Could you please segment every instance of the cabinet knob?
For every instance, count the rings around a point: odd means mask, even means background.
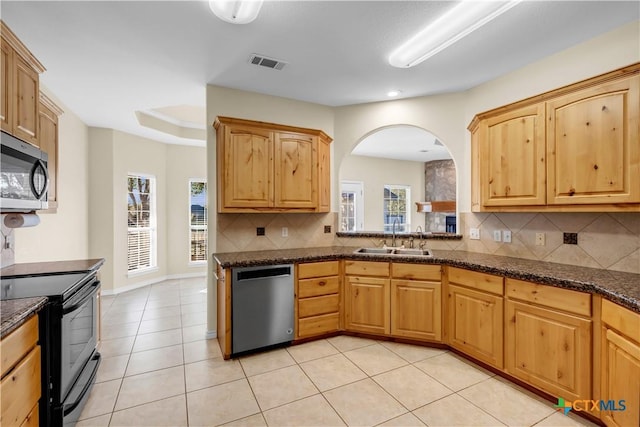
[[[326,282],[325,281],[322,281],[318,282],[318,285],[321,286],[325,286],[326,284]]]

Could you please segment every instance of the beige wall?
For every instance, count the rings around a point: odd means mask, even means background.
[[[203,177],[205,170],[204,148],[169,145],[114,130],[91,128],[90,162],[92,171],[92,184],[91,213],[91,257],[102,257],[108,259],[101,271],[104,293],[119,292],[162,280],[171,276],[204,275],[205,267],[190,268],[188,264],[189,239],[188,216],[188,178],[193,177]],[[155,176],[156,182],[157,239],[157,269],[141,274],[127,275],[127,176],[131,173]]]
[[[416,212],[415,202],[424,201],[424,163],[418,162],[384,159],[372,157],[350,155],[343,160],[340,170],[340,180],[363,181],[364,191],[364,231],[380,231],[384,229],[383,210],[384,184],[407,185],[411,187],[411,201],[408,207],[410,218],[411,230],[415,230],[419,224],[424,230],[425,214]]]
[[[88,127],[58,99],[45,88],[41,88],[64,112],[59,119],[59,142],[57,188],[58,209],[56,214],[39,214],[41,221],[37,227],[16,229],[14,233],[15,239],[15,262],[19,263],[79,259],[87,258],[89,251],[89,223],[88,206],[89,184],[88,155]]]

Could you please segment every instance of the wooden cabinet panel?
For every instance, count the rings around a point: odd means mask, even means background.
[[[329,277],[322,277],[310,279],[302,279],[298,281],[298,298],[304,298],[325,295],[339,292],[339,286],[340,282],[338,276],[333,276]]]
[[[479,130],[479,150],[481,170],[482,205],[490,206],[544,205],[546,200],[545,177],[545,135],[544,102],[508,112],[489,119],[482,123]]]
[[[413,280],[391,280],[391,335],[436,341],[440,341],[442,336],[441,286],[440,282],[429,282]],[[395,272],[395,263],[393,267]]]
[[[452,267],[448,267],[447,272],[448,280],[449,282],[498,295],[503,295],[503,277],[469,270]]]
[[[0,94],[1,98],[0,109],[0,121],[1,129],[9,133],[13,133],[13,110],[14,106],[13,97],[13,57],[14,53],[12,48],[2,39],[1,47],[0,68]]]
[[[40,423],[39,422],[39,405],[37,402],[36,404],[31,411],[31,412],[20,426],[21,427],[38,427]]]
[[[392,271],[392,277],[396,279],[421,280],[435,281],[439,282],[441,281],[442,267],[439,265],[426,265],[402,263],[392,263],[391,267]]]
[[[299,134],[275,133],[275,206],[286,208],[307,208],[311,209],[317,206],[317,154],[316,150],[317,138],[311,136]]]
[[[47,97],[41,93],[39,104],[39,144],[41,149],[47,153],[48,157],[49,186],[48,193],[48,209],[44,212],[52,213],[56,212],[58,205],[58,194],[57,187],[59,142],[58,137],[58,116],[64,112]]]
[[[0,384],[0,409],[2,424],[10,426],[17,426],[21,425],[31,412],[41,395],[41,360],[40,347],[36,346],[28,354],[16,367],[11,373],[4,378]]]
[[[331,169],[330,140],[321,136],[318,140],[318,146],[317,157],[318,169],[317,174],[318,178],[318,212],[331,212]]]
[[[354,261],[347,260],[345,263],[345,274],[349,275],[353,275],[380,276],[387,277],[389,276],[390,268],[389,263],[382,262],[364,261]]]
[[[639,134],[640,96],[640,75],[631,77],[587,89],[552,100],[547,105],[548,126],[547,131],[548,172],[548,204],[636,203],[640,201],[640,148],[638,144]]]
[[[371,277],[347,276],[345,282],[345,327],[347,330],[384,335],[390,334],[390,280],[387,278]]]
[[[38,339],[38,316],[33,316],[17,329],[5,337],[0,342],[0,359],[1,377],[5,377],[6,373],[14,367],[36,344]]]
[[[339,330],[339,313],[333,313],[329,314],[299,319],[298,324],[298,329],[297,334],[300,338],[329,333]]]
[[[450,345],[477,359],[499,368],[503,368],[503,297],[481,292],[455,285],[449,284],[448,289],[448,332]]]
[[[607,300],[602,300],[602,304],[601,317],[603,322],[625,335],[631,337],[635,337],[636,341],[640,341],[640,315],[616,304]]]
[[[217,284],[217,339],[224,359],[229,359],[231,356],[232,323],[231,325],[231,287],[230,278],[232,277],[231,270],[225,270],[218,263],[216,272]],[[226,279],[228,275],[229,280]]]
[[[14,127],[13,132],[15,136],[27,142],[38,145],[39,94],[39,74],[31,68],[29,64],[18,55],[14,55],[14,96],[15,100],[14,121]]]
[[[303,263],[298,265],[298,278],[301,279],[317,277],[328,276],[337,276],[339,273],[339,261],[324,261],[326,262],[321,262]]]
[[[506,278],[506,295],[510,298],[522,300],[528,302],[546,306],[547,307],[561,310],[583,316],[591,316],[591,294],[545,285],[538,284],[514,279]]]
[[[273,205],[272,185],[273,167],[273,136],[271,132],[258,129],[239,127],[224,127],[224,131],[218,139],[220,146],[224,148],[219,151],[219,167],[222,173],[218,185],[222,187],[223,200],[222,211],[226,208],[267,208]]]
[[[514,301],[508,300],[506,304],[506,368],[509,373],[549,393],[570,400],[589,399],[591,395],[591,344],[592,324],[590,320]]]
[[[298,307],[298,314],[300,318],[302,318],[324,314],[331,313],[337,313],[339,310],[339,296],[336,292],[336,294],[300,299]]]

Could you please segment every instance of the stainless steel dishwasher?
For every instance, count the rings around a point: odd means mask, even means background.
[[[234,354],[282,343],[289,342],[294,339],[294,286],[293,265],[273,265],[232,269],[232,353]]]

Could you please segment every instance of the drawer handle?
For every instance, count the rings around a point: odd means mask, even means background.
[[[326,282],[325,281],[322,281],[318,282],[318,285],[321,286],[325,286],[326,284]]]

